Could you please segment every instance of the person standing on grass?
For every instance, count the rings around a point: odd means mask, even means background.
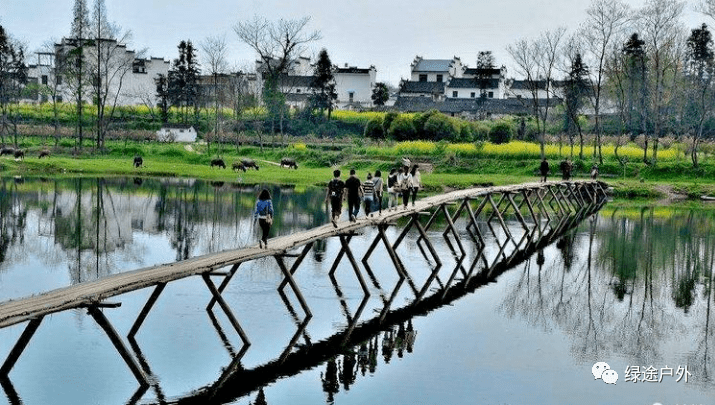
[[[373,179],[374,189],[374,202],[373,206],[372,211],[379,210],[379,214],[383,213],[382,212],[382,201],[384,185],[383,181],[381,177],[381,171],[376,169],[375,175]]]
[[[372,211],[372,207],[374,200],[374,185],[373,178],[372,174],[368,172],[366,180],[363,184],[363,196],[365,216],[369,216]]]
[[[351,222],[355,222],[360,209],[361,197],[360,195],[362,190],[361,183],[359,179],[356,175],[355,169],[350,169],[350,176],[345,182],[345,187],[347,191],[348,209],[350,217],[349,217]]]
[[[397,169],[393,168],[390,172],[388,176],[387,188],[388,196],[388,210],[391,210],[397,206],[398,202],[398,194],[395,187],[397,186],[397,175],[398,177]]]
[[[421,177],[418,165],[415,164],[412,169],[408,177],[411,197],[412,201],[412,206],[416,205],[415,204],[416,196],[418,191],[421,187]]]
[[[541,162],[540,167],[541,181],[546,183],[549,170],[549,166],[548,162],[545,157]]]
[[[406,209],[408,204],[410,193],[411,175],[408,166],[404,166],[402,171],[398,176],[398,181],[399,187],[401,194],[404,207]]]
[[[267,248],[267,241],[271,226],[274,213],[270,193],[267,189],[263,189],[259,195],[254,214],[254,220],[257,219],[263,234],[260,241],[259,239],[259,248]]]
[[[336,169],[333,173],[334,177],[328,184],[328,188],[326,198],[326,202],[329,201],[331,206],[331,221],[334,227],[337,227],[337,221],[341,215],[343,195],[344,193],[345,183],[340,179],[341,171]]]

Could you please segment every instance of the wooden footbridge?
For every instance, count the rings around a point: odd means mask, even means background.
[[[316,241],[332,237],[339,238],[341,246],[329,272],[331,278],[343,258],[347,258],[367,299],[370,294],[364,272],[375,282],[375,276],[368,264],[368,259],[378,247],[385,249],[400,280],[396,291],[405,279],[416,296],[412,307],[445,300],[459,283],[461,290],[477,280],[487,280],[549,243],[601,207],[606,198],[606,185],[598,181],[565,181],[533,183],[496,187],[485,187],[460,190],[425,198],[407,207],[360,218],[355,222],[338,222],[338,227],[328,224],[299,233],[271,239],[267,250],[254,247],[211,254],[169,264],[131,271],[21,299],[0,303],[0,329],[26,321],[26,327],[0,368],[0,382],[7,384],[10,372],[46,315],[75,308],[87,308],[88,312],[106,333],[143,389],[150,387],[149,368],[128,347],[125,341],[103,314],[102,309],[122,305],[108,300],[132,291],[151,287],[153,291],[127,335],[127,339],[137,353],[134,337],[167,284],[171,282],[193,276],[200,276],[213,296],[207,307],[209,311],[218,303],[244,345],[232,364],[237,364],[250,345],[249,336],[242,328],[222,294],[241,264],[265,257],[273,257],[284,278],[277,288],[281,294],[288,285],[300,304],[304,316],[294,337],[278,360],[264,367],[283,364],[300,355],[299,351],[291,352],[312,314],[293,276]],[[416,230],[420,252],[433,263],[435,268],[423,286],[415,286],[405,265],[396,250],[410,230]],[[426,296],[436,278],[442,261],[431,240],[436,226],[451,252],[440,252],[456,258],[456,265],[448,280],[440,285],[439,294]],[[396,314],[390,308],[394,293],[377,316],[358,325],[363,304],[350,321],[348,329],[340,334],[341,342],[348,341],[351,334],[369,324],[380,324]],[[377,234],[359,263],[350,247],[351,238],[360,230],[369,227],[377,228]],[[237,368],[230,366],[212,387],[214,392],[236,376]],[[385,231],[390,226],[402,227],[398,237],[391,241]],[[471,263],[467,263],[466,243],[473,243]],[[223,277],[219,286],[215,285],[213,277]]]

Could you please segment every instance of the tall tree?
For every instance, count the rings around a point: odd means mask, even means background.
[[[647,134],[648,101],[648,84],[647,80],[648,74],[647,58],[645,48],[645,41],[639,38],[638,33],[633,33],[624,44],[620,52],[624,58],[623,65],[624,70],[627,99],[628,123],[628,131],[633,135],[638,134]],[[648,137],[645,135],[646,147],[644,151],[644,161],[647,161],[647,143]]]
[[[66,51],[68,56],[72,61],[66,65],[70,69],[66,81],[68,84],[74,82],[74,93],[75,93],[78,118],[77,124],[78,144],[79,149],[82,149],[83,137],[83,99],[85,90],[86,74],[84,56],[87,39],[90,33],[89,10],[87,6],[86,0],[75,0],[71,30],[70,40],[72,47]]]
[[[155,95],[158,101],[158,105],[160,112],[160,116],[161,120],[164,124],[168,123],[169,113],[170,100],[169,83],[167,76],[163,74],[159,74],[155,80],[156,87],[156,91]]]
[[[324,47],[320,52],[317,61],[311,86],[312,91],[311,100],[311,107],[316,108],[320,111],[320,117],[327,109],[327,119],[330,120],[332,111],[334,107],[337,96],[335,79],[333,73],[333,67],[327,51]]]
[[[679,61],[679,47],[683,41],[681,41],[681,33],[680,18],[683,12],[685,3],[677,0],[648,0],[640,12],[639,19],[643,34],[649,59],[650,70],[652,79],[651,89],[649,92],[651,111],[653,118],[652,164],[656,164],[659,139],[663,130],[666,111],[666,107],[671,101],[674,93],[672,87],[677,81],[671,80],[677,72]]]
[[[495,69],[495,61],[491,51],[479,51],[477,59],[476,74],[475,79],[477,83],[477,86],[480,90],[480,99],[485,100],[487,97],[487,88],[489,88],[490,81],[492,74],[492,70]]]
[[[188,117],[189,107],[198,108],[197,100],[198,96],[198,91],[197,78],[199,71],[199,67],[196,58],[196,52],[191,41],[182,41],[178,44],[179,57],[173,61],[173,64],[168,73],[168,90],[170,99],[173,105],[179,108],[181,112],[182,123],[188,123]]]
[[[378,82],[373,89],[371,97],[373,104],[379,107],[384,106],[389,99],[389,89],[387,85],[383,82]]]
[[[551,102],[555,94],[553,86],[553,80],[556,70],[561,43],[565,32],[565,28],[557,28],[556,30],[543,32],[538,39],[533,41],[520,40],[506,48],[516,64],[516,71],[523,77],[531,97],[533,111],[539,135],[541,158],[545,159],[545,145],[546,125],[548,121]],[[542,93],[546,98],[541,98]]]
[[[289,74],[291,65],[306,49],[307,45],[321,38],[319,31],[307,31],[307,26],[310,21],[310,16],[292,20],[279,19],[276,23],[262,17],[256,16],[251,20],[238,22],[233,28],[240,40],[256,52],[261,63],[259,70],[263,85],[263,103],[266,104],[271,115],[272,132],[275,132],[275,121],[278,117],[281,133],[285,109],[285,94],[281,93],[280,82],[280,76]]]
[[[712,36],[706,25],[702,24],[701,28],[693,29],[690,36],[687,40],[686,63],[685,68],[689,86],[686,91],[687,109],[694,135],[691,153],[691,158],[694,168],[699,166],[697,151],[699,144],[703,136],[703,131],[706,121],[712,118],[715,107],[715,94],[714,89],[715,61]]]
[[[109,22],[105,4],[105,0],[95,0],[92,9],[92,18],[90,22],[90,38],[93,46],[87,50],[87,62],[90,74],[92,87],[92,99],[97,111],[96,120],[96,148],[101,149],[104,145],[105,135],[109,122],[114,114],[126,74],[132,70],[135,59],[143,56],[143,50],[133,56],[126,51],[126,46],[131,38],[131,31],[122,32],[120,27],[116,24]]]
[[[224,36],[213,36],[205,39],[201,44],[203,55],[204,63],[212,77],[213,81],[214,114],[215,118],[214,123],[214,137],[218,140],[220,121],[220,101],[218,80],[219,76],[226,73],[227,67],[227,62],[226,58],[227,52],[227,48],[226,41]]]
[[[587,11],[587,20],[583,30],[583,36],[588,44],[585,48],[588,52],[588,62],[592,68],[591,73],[593,77],[592,83],[593,89],[591,93],[594,111],[596,136],[595,141],[594,155],[598,155],[599,162],[603,163],[601,147],[601,109],[603,90],[605,79],[605,65],[607,56],[610,51],[613,41],[625,27],[629,19],[629,8],[619,0],[593,0]]]
[[[23,45],[13,40],[0,24],[0,135],[0,140],[5,143],[5,135],[10,133],[10,126],[13,126],[14,144],[18,144],[18,132],[17,127],[19,115],[13,106],[16,107],[21,95],[22,90],[27,81],[27,67],[25,63],[25,51]]]
[[[566,120],[565,130],[569,136],[571,148],[571,156],[573,159],[573,133],[577,131],[580,142],[579,158],[583,159],[584,138],[581,124],[579,119],[584,102],[589,92],[589,82],[588,78],[589,72],[588,68],[584,63],[582,59],[581,54],[577,52],[572,59],[565,86],[565,98],[564,103]]]

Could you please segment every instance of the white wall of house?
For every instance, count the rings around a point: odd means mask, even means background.
[[[164,126],[156,133],[157,137],[157,140],[164,142],[170,142],[168,141],[179,142],[186,142],[188,143],[195,142],[197,137],[197,133],[193,126]]]
[[[352,103],[357,103],[367,106],[372,106],[372,91],[376,83],[376,69],[372,65],[370,68],[364,69],[351,68],[349,69],[338,69],[334,74],[336,85],[336,89],[338,97],[337,101],[339,108]]]
[[[137,71],[134,69],[126,74],[118,102],[121,105],[134,105],[145,104],[152,105],[156,104],[156,80],[159,74],[167,76],[170,68],[170,62],[160,58],[149,58],[144,60],[144,67],[143,71]]]

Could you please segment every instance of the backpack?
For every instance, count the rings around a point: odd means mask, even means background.
[[[388,177],[388,187],[390,188],[394,187],[394,186],[396,182],[396,176],[393,175]]]
[[[328,184],[328,186],[330,197],[337,198],[341,197],[341,193],[342,191],[339,186],[340,182],[340,180],[336,179],[332,179]]]

